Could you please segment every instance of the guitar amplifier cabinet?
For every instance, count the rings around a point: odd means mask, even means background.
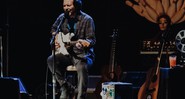
[[[2,98],[7,99],[28,99],[28,94],[21,81],[19,78],[9,77],[0,77],[0,99]]]
[[[102,83],[102,91],[101,93],[102,99],[133,99],[132,83],[120,82],[106,82]]]

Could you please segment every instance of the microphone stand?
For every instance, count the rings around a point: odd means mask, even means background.
[[[159,55],[158,53],[159,57],[157,58],[159,58],[157,66],[157,68],[156,75],[158,72],[158,70],[160,66],[162,54],[163,54],[164,47],[165,43],[165,39],[162,38],[162,44],[159,51]]]
[[[0,36],[0,45],[1,57],[1,62],[0,60],[1,68],[0,66],[1,70],[1,77],[3,77],[3,49],[2,36]]]
[[[55,73],[55,36],[59,33],[60,29],[60,27],[62,23],[63,17],[62,19],[58,25],[54,35],[53,34],[50,42],[50,43],[52,50],[53,59],[53,63],[52,76],[52,81],[53,89],[52,87],[53,91],[53,99],[55,99],[55,88],[56,84]]]
[[[159,54],[158,53],[159,58],[157,66],[159,69],[160,62],[161,64],[161,59],[164,49],[165,44],[167,37],[168,33],[166,32],[165,31],[162,35],[161,40],[163,40],[159,42],[163,42],[162,43],[160,47]],[[165,53],[168,54],[168,52]],[[165,63],[166,63],[166,62],[165,61]]]

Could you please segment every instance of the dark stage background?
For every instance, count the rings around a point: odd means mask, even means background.
[[[37,88],[45,82],[46,78],[52,78],[50,76],[46,77],[46,73],[47,69],[46,60],[51,53],[49,42],[50,42],[50,28],[53,23],[58,16],[62,11],[62,5],[61,0],[7,0],[1,1],[0,18],[1,18],[0,27],[1,36],[3,36],[3,56],[4,76],[10,76],[17,77],[21,78],[21,79],[29,93],[34,93]],[[94,66],[90,71],[90,75],[100,75],[101,71],[104,66],[109,66],[111,40],[110,36],[114,29],[118,29],[118,34],[116,46],[116,54],[117,64],[121,66],[123,71],[143,71],[147,70],[151,66],[142,66],[143,62],[140,53],[140,42],[145,39],[153,37],[158,30],[157,25],[152,23],[148,21],[144,18],[136,14],[133,9],[125,5],[124,0],[83,0],[83,11],[87,13],[93,17],[95,22],[96,27],[96,31],[97,43],[95,47],[96,56],[96,60]],[[175,28],[175,33],[178,33],[185,25],[184,21],[183,23],[172,26]]]

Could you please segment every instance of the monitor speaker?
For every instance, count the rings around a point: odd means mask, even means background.
[[[19,84],[16,80],[3,78],[0,78],[0,98],[9,99],[13,98],[16,99],[20,99],[19,88]]]
[[[23,99],[21,98],[22,94],[27,94],[27,93],[20,79],[19,78],[7,77],[0,77],[0,98],[5,99]]]

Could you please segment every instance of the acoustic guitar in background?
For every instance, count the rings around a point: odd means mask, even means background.
[[[158,97],[159,81],[160,77],[159,79],[160,75],[160,66],[162,53],[164,49],[165,42],[164,39],[160,47],[160,49],[158,55],[159,55],[156,60],[157,60],[157,65],[156,65],[148,70],[147,73],[146,79],[145,81],[139,90],[138,95],[138,99],[157,99]]]
[[[116,43],[116,39],[118,30],[117,29],[113,29],[113,34],[111,35],[112,41],[111,49],[110,54],[110,58],[109,65],[104,67],[102,70],[102,74],[101,79],[96,85],[95,93],[96,95],[96,99],[102,99],[100,94],[102,90],[102,83],[105,82],[116,81],[114,82],[120,81],[120,78],[122,77],[120,77],[122,70],[120,65],[117,65],[117,61],[116,63],[115,59]]]

